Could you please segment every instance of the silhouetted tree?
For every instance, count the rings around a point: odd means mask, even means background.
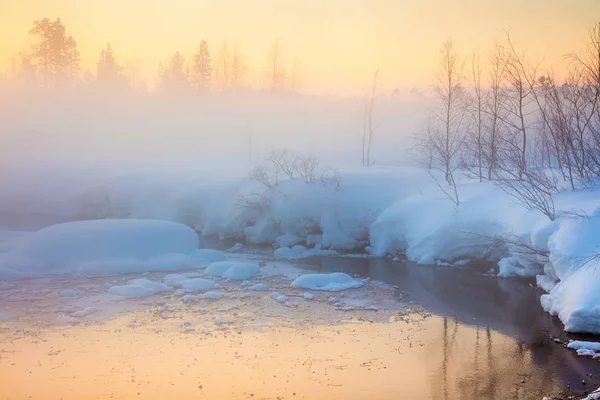
[[[206,90],[209,88],[211,79],[212,71],[211,57],[206,40],[202,40],[197,51],[193,56],[193,81],[197,89],[202,90]]]
[[[177,51],[166,67],[160,65],[159,68],[158,85],[160,90],[175,92],[179,92],[187,90],[190,86],[190,82],[188,70],[185,66],[185,58]]]
[[[67,82],[72,82],[79,70],[79,54],[76,41],[70,36],[66,36],[66,29],[59,17],[53,23],[47,18],[34,21],[30,34],[38,37],[39,43],[32,45],[31,59],[36,60],[43,77],[44,87],[59,86]]]
[[[97,80],[98,84],[108,87],[116,87],[124,82],[122,74],[123,67],[116,61],[113,50],[110,44],[107,44],[105,49],[101,50],[98,62],[97,63]]]
[[[273,91],[282,90],[285,82],[285,69],[283,66],[283,62],[282,49],[278,40],[275,40],[268,54],[269,68],[270,68],[269,75],[269,79],[270,89]]]
[[[235,89],[239,88],[244,82],[248,69],[240,50],[237,44],[235,44],[233,49],[231,61],[231,86]]]

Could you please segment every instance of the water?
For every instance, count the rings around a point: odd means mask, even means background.
[[[425,329],[437,331],[428,344],[444,355],[430,365],[429,371],[441,379],[444,394],[441,398],[540,398],[553,392],[555,396],[569,396],[568,386],[579,394],[600,386],[600,363],[589,358],[578,357],[575,352],[564,347],[569,339],[594,340],[599,338],[582,335],[567,335],[558,319],[543,311],[539,299],[542,292],[529,281],[514,279],[503,279],[476,272],[489,269],[489,265],[476,265],[464,268],[425,266],[407,262],[392,262],[386,259],[359,259],[326,257],[303,262],[301,267],[321,272],[341,272],[381,281],[397,286],[398,295],[421,306],[435,316]],[[563,344],[554,342],[554,338],[559,338]]]

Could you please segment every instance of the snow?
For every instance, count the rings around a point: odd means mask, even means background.
[[[256,269],[234,269],[226,275],[215,263],[227,262],[227,254],[212,250],[198,250],[197,233],[240,242],[228,251],[230,256],[244,248],[243,242],[274,245],[276,259],[295,259],[336,254],[340,251],[368,249],[373,256],[401,256],[418,263],[460,266],[473,260],[498,260],[499,275],[536,277],[537,284],[548,293],[542,300],[545,309],[561,318],[568,331],[600,332],[598,321],[600,302],[600,281],[592,266],[584,262],[600,250],[600,215],[598,182],[592,188],[561,192],[554,199],[558,217],[552,222],[538,211],[525,209],[491,182],[480,182],[460,175],[460,204],[456,206],[444,197],[423,170],[407,167],[342,168],[340,190],[319,183],[307,184],[300,179],[282,179],[276,188],[268,188],[249,178],[245,169],[225,174],[209,163],[207,171],[195,166],[143,167],[123,169],[82,169],[75,174],[57,167],[51,177],[45,169],[20,172],[20,184],[5,182],[10,191],[0,195],[0,214],[37,215],[44,221],[70,221],[91,213],[98,205],[88,199],[109,199],[110,219],[66,223],[47,227],[31,233],[13,231],[26,226],[0,231],[0,279],[7,281],[51,273],[99,274],[156,271],[174,271],[208,266],[204,275],[244,280],[257,274]],[[526,255],[512,244],[495,246],[493,238],[507,236],[549,253],[549,259],[536,255]],[[587,214],[591,218],[573,218],[562,212],[572,210]],[[19,185],[37,189],[19,192]],[[262,266],[261,274],[273,273]]]
[[[195,267],[201,267],[206,266],[213,262],[223,261],[227,259],[226,255],[219,251],[211,249],[198,249],[193,252],[190,255],[192,262]]]
[[[74,317],[81,318],[98,311],[95,307],[88,307],[84,309],[79,311],[73,312],[72,315]]]
[[[204,299],[214,299],[212,300],[220,299],[224,297],[224,294],[221,292],[213,291],[209,291],[205,293],[200,296]]]
[[[312,294],[308,292],[304,292],[303,294],[303,298],[307,300],[313,300],[315,296]]]
[[[160,293],[169,292],[173,289],[172,288],[162,283],[148,280],[149,279],[134,279],[129,281],[128,284],[120,286],[115,285],[108,289],[108,293],[119,296],[129,298],[136,298],[149,296]]]
[[[206,279],[200,278],[189,278],[185,276],[177,274],[168,274],[163,278],[163,282],[167,285],[173,287],[179,288],[182,290],[178,293],[183,293],[197,291],[204,291],[214,289],[220,287],[214,282]]]
[[[257,284],[256,284],[249,287],[249,290],[256,291],[267,291],[268,289],[268,287],[264,284],[259,284],[261,283]]]
[[[80,295],[80,292],[76,290],[72,289],[66,289],[59,292],[59,297],[75,297]]]
[[[227,250],[227,252],[232,253],[240,252],[245,246],[241,243],[236,243],[236,244]]]
[[[275,300],[280,303],[284,303],[288,301],[289,299],[287,296],[283,295],[276,291],[271,294],[271,297]]]
[[[108,273],[141,272],[145,270],[176,269],[190,264],[186,256],[198,248],[197,234],[190,228],[182,224],[168,221],[148,220],[112,220],[77,221],[53,225],[26,236],[16,249],[0,254],[0,269],[12,270],[34,276],[43,274],[64,273]]]
[[[501,259],[498,263],[499,271],[498,275],[502,277],[509,277],[513,276],[522,277],[531,277],[536,275],[536,271],[525,267],[519,264],[519,260],[515,257],[506,257]]]
[[[568,348],[573,349],[579,350],[580,349],[587,349],[596,351],[600,351],[600,342],[580,341],[570,341],[567,346]]]
[[[219,277],[236,280],[245,280],[259,274],[260,270],[257,263],[247,262],[224,261],[210,264],[204,271],[204,275]]]
[[[297,278],[291,283],[291,287],[325,291],[339,291],[361,287],[363,282],[355,280],[347,274],[341,273],[332,273],[330,274],[310,274],[302,275]]]
[[[301,245],[297,245],[291,248],[287,247],[281,247],[274,251],[274,255],[276,258],[283,259],[295,259],[308,258],[316,256],[338,255],[339,253],[334,250],[322,250],[319,248],[308,249]]]

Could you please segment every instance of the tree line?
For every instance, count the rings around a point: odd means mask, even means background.
[[[557,216],[552,196],[564,189],[574,189],[590,186],[600,175],[600,23],[589,30],[588,43],[582,44],[580,51],[565,55],[568,65],[567,74],[560,78],[550,69],[543,70],[539,63],[532,62],[516,45],[508,32],[504,41],[495,43],[487,56],[473,55],[468,63],[458,54],[452,41],[448,40],[441,47],[439,55],[438,81],[435,86],[436,106],[432,109],[423,131],[417,138],[421,164],[442,190],[457,206],[460,202],[458,180],[466,175],[494,182],[528,208],[538,209],[552,220]]]
[[[53,21],[46,18],[34,21],[29,33],[36,41],[30,48],[21,51],[17,60],[13,58],[13,80],[20,84],[48,88],[60,88],[71,87],[84,83],[96,83],[102,87],[119,88],[138,85],[136,76],[126,76],[123,65],[118,62],[113,47],[109,44],[99,52],[95,74],[88,70],[81,76],[81,60],[77,41],[68,32],[60,17]],[[249,66],[241,50],[237,44],[231,47],[224,41],[214,57],[206,40],[202,38],[197,48],[188,61],[179,50],[166,62],[159,64],[155,79],[156,91],[171,92],[222,90],[234,90],[249,86]],[[287,74],[281,44],[276,39],[267,53],[268,70],[265,74],[265,87],[273,91],[297,91],[299,84],[298,60],[294,59],[290,74]]]

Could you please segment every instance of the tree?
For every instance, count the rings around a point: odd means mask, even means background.
[[[227,41],[223,41],[222,45],[217,55],[215,62],[215,78],[216,82],[222,90],[226,90],[229,86],[230,82],[231,68],[229,57],[229,50],[228,46]]]
[[[269,82],[271,91],[275,91],[282,90],[285,82],[285,69],[283,66],[282,53],[282,49],[278,40],[275,40],[268,54],[269,68],[270,68],[269,75]]]
[[[158,76],[159,80],[158,85],[161,90],[172,92],[181,92],[187,90],[190,85],[189,73],[185,65],[185,58],[178,52],[176,52],[166,67],[159,65],[159,71]]]
[[[30,35],[35,35],[39,37],[39,43],[33,45],[31,54],[30,55],[31,59],[36,60],[43,76],[44,87],[49,87],[52,80],[52,68],[51,53],[53,50],[52,24],[48,18],[34,21],[33,26],[29,31]]]
[[[428,120],[425,134],[421,139],[420,144],[429,158],[425,169],[434,180],[442,192],[457,205],[460,201],[454,172],[457,167],[457,158],[462,148],[464,136],[466,129],[466,95],[463,85],[463,65],[454,49],[454,43],[448,39],[441,47],[439,55],[440,70],[438,74],[438,83],[435,87],[438,104],[432,111]],[[441,184],[433,170],[440,170],[444,175],[446,184]]]
[[[536,71],[525,62],[523,54],[518,53],[512,41],[509,33],[507,33],[507,45],[499,47],[501,67],[503,74],[503,78],[506,84],[504,106],[507,116],[503,122],[512,130],[513,136],[507,144],[507,152],[513,153],[518,151],[518,158],[512,154],[506,154],[505,160],[510,160],[517,167],[519,179],[522,179],[527,167],[527,152],[528,130],[529,129],[528,118],[532,114],[531,105],[534,101],[533,94]],[[520,143],[517,143],[517,136],[521,137]],[[509,164],[506,168],[513,168]]]
[[[20,62],[15,72],[15,77],[16,81],[23,85],[27,86],[31,86],[35,85],[36,81],[36,66],[32,63],[30,55],[25,51],[21,51],[19,54]]]
[[[504,100],[502,85],[502,74],[500,54],[498,50],[498,46],[492,51],[488,57],[490,66],[488,78],[488,85],[489,89],[485,98],[484,110],[486,117],[484,127],[486,132],[485,139],[485,155],[487,163],[487,176],[488,180],[493,179],[493,175],[498,166],[499,148],[502,132],[502,121],[504,117],[502,105]]]
[[[52,22],[47,18],[40,20],[35,20],[29,34],[38,37],[39,41],[32,46],[31,59],[36,60],[43,76],[44,87],[55,87],[67,82],[72,82],[79,70],[79,53],[77,49],[77,44],[73,37],[66,35],[66,29],[59,17]]]
[[[197,51],[193,56],[193,82],[197,89],[203,91],[209,89],[212,74],[211,55],[209,51],[207,42],[203,39],[201,42]]]
[[[123,83],[123,77],[122,75],[123,67],[116,61],[113,50],[110,44],[107,44],[105,49],[101,50],[98,62],[97,63],[97,80],[99,85],[107,87],[116,87]]]
[[[231,62],[231,84],[234,89],[238,89],[239,87],[243,85],[248,71],[248,68],[246,64],[243,56],[237,44],[235,44],[233,50]]]
[[[66,40],[65,55],[65,65],[66,63],[68,77],[71,82],[76,78],[80,70],[80,54],[77,48],[77,43],[72,36],[68,36]]]
[[[481,182],[483,178],[483,154],[484,112],[484,97],[481,79],[482,71],[479,55],[474,54],[472,60],[472,77],[473,99],[471,110],[474,125],[473,140],[475,147],[474,151],[476,160],[477,174]]]
[[[365,98],[363,120],[362,151],[362,160],[363,166],[369,167],[373,165],[371,161],[371,150],[374,133],[378,126],[374,119],[375,104],[377,99],[377,86],[379,74],[379,70],[376,70],[373,76],[371,91],[367,93],[365,90]]]

